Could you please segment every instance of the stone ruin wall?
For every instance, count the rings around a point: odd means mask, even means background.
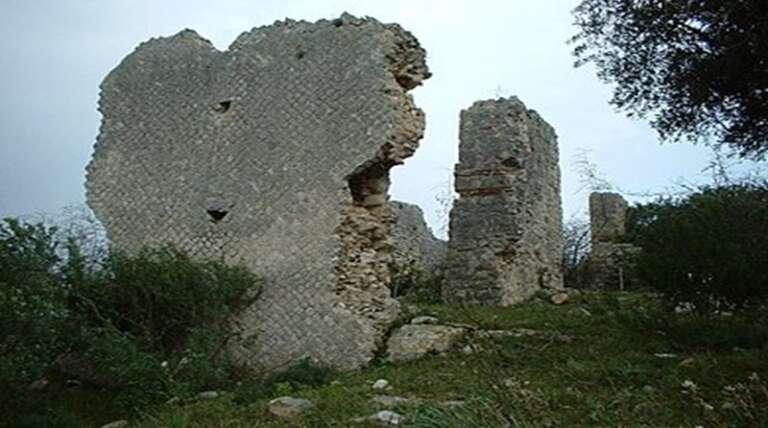
[[[591,239],[592,243],[609,241],[624,236],[628,206],[624,198],[618,193],[603,192],[592,192],[589,197],[590,225]]]
[[[592,192],[589,197],[591,244],[590,256],[587,260],[591,280],[590,285],[594,288],[605,288],[622,289],[632,280],[627,275],[626,271],[632,256],[637,253],[638,247],[631,244],[618,242],[625,236],[628,207],[626,200],[619,193],[605,192]]]
[[[197,257],[244,265],[267,280],[259,300],[238,319],[240,337],[231,348],[238,360],[255,370],[274,371],[304,359],[339,369],[357,368],[369,361],[380,346],[386,329],[398,314],[398,303],[389,296],[393,215],[387,203],[388,170],[413,154],[423,133],[424,117],[407,93],[430,75],[425,64],[425,52],[411,34],[396,25],[345,15],[337,20],[312,23],[287,20],[241,34],[226,51],[219,51],[191,29],[143,43],[104,79],[99,106],[103,119],[93,158],[87,168],[87,201],[106,228],[113,246],[133,252],[146,245],[174,244]]]
[[[561,258],[562,241],[561,232],[560,175],[555,131],[536,112],[527,109],[521,101],[514,97],[507,99],[480,101],[461,113],[459,160],[455,170],[455,188],[459,196],[450,214],[450,231],[443,296],[446,302],[505,305],[525,300],[542,287],[562,288]]]
[[[447,249],[447,242],[436,238],[425,221],[422,210],[416,205],[392,200],[391,205],[396,221],[393,228],[394,252],[394,272],[398,275],[406,276],[414,272],[420,272],[432,275],[440,274],[444,262]]]

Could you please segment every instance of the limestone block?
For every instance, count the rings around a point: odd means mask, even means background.
[[[393,362],[400,361],[406,361],[416,359],[428,354],[437,353],[444,353],[456,347],[466,336],[466,330],[462,328],[438,325],[418,324],[410,324],[401,327],[394,332],[387,343],[388,360]]]

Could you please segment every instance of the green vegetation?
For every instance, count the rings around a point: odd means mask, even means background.
[[[573,39],[577,65],[594,64],[598,78],[613,85],[612,104],[630,116],[650,117],[652,125],[663,139],[675,141],[682,139],[728,146],[742,156],[763,159],[768,151],[765,135],[768,131],[768,76],[763,60],[768,54],[768,10],[762,0],[712,1],[582,0],[574,12],[575,22],[579,32]]]
[[[53,417],[57,399],[35,397],[27,388],[43,378],[62,381],[45,389],[56,397],[72,397],[86,407],[103,404],[102,397],[109,397],[111,411],[117,412],[164,401],[173,396],[188,396],[201,390],[232,384],[236,368],[224,350],[231,336],[231,318],[258,296],[259,280],[245,270],[211,262],[197,262],[171,248],[148,249],[131,256],[113,252],[102,260],[86,260],[74,239],[63,242],[56,239],[56,230],[39,224],[25,224],[9,219],[0,224],[0,337],[4,338],[0,344],[0,412],[11,426],[54,426],[63,416]],[[61,388],[65,380],[82,388],[82,395]]]
[[[684,198],[659,200],[655,202],[634,207],[629,216],[628,239],[642,248],[637,261],[637,274],[640,280],[663,293],[671,306],[685,305],[702,314],[709,314],[716,310],[752,309],[768,299],[768,271],[766,265],[768,251],[768,184],[741,184],[711,188],[705,188]]]
[[[472,343],[473,353],[458,352],[399,364],[377,362],[363,371],[335,374],[304,364],[279,378],[266,382],[247,382],[229,386],[219,398],[211,401],[188,399],[176,403],[150,405],[137,412],[113,408],[110,394],[95,394],[88,389],[68,391],[50,402],[52,413],[78,424],[61,426],[96,426],[120,417],[132,420],[132,426],[146,428],[173,427],[349,427],[353,418],[370,415],[379,409],[368,400],[380,393],[420,399],[416,402],[391,408],[409,417],[409,426],[420,427],[663,426],[751,427],[768,425],[768,310],[762,308],[750,317],[700,317],[695,314],[675,314],[665,311],[657,296],[651,294],[594,292],[575,295],[568,304],[557,306],[538,300],[512,308],[462,307],[420,305],[419,313],[434,315],[445,321],[474,324],[483,328],[522,331],[526,334]],[[268,400],[285,394],[309,399],[318,404],[313,411],[291,424],[273,419],[265,412]],[[384,392],[371,389],[374,380],[386,378],[393,388]],[[450,400],[465,400],[464,406],[452,407],[441,405]],[[57,392],[40,392],[39,399],[52,398]]]
[[[114,253],[96,261],[83,256],[76,241],[60,241],[54,229],[7,220],[0,227],[0,375],[1,427],[96,427],[123,418],[137,428],[270,427],[366,427],[372,423],[351,421],[385,409],[370,400],[379,394],[406,397],[408,401],[385,408],[406,415],[407,426],[423,428],[441,427],[670,426],[745,427],[768,426],[768,308],[765,304],[765,254],[766,198],[765,186],[731,186],[637,207],[631,213],[629,239],[646,248],[637,265],[644,279],[659,292],[573,291],[566,305],[554,305],[542,298],[512,307],[463,307],[438,304],[439,279],[416,273],[400,278],[393,290],[404,306],[400,326],[416,315],[431,315],[446,323],[509,334],[476,336],[455,352],[397,364],[379,359],[364,370],[339,374],[305,361],[272,378],[260,379],[245,374],[226,357],[232,317],[258,296],[259,280],[242,269],[195,261],[172,248],[146,250],[132,256]],[[289,421],[277,420],[266,411],[269,400],[286,395],[309,399],[317,405],[302,417]],[[377,379],[387,379],[392,388],[382,391],[371,389]],[[674,312],[671,307],[688,302],[695,310]],[[217,398],[203,399],[197,393],[218,390]],[[42,378],[51,382],[46,386],[29,388]]]

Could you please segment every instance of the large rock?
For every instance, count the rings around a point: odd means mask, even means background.
[[[292,419],[301,415],[314,408],[314,403],[308,400],[299,398],[285,396],[283,397],[276,398],[268,402],[268,410],[271,415],[283,419]]]
[[[423,133],[424,117],[407,92],[428,77],[424,51],[414,37],[396,24],[383,24],[371,18],[360,19],[346,14],[340,18],[313,23],[288,20],[242,33],[226,51],[220,51],[192,30],[144,42],[104,79],[99,106],[103,119],[93,158],[87,169],[87,199],[115,247],[132,253],[144,246],[173,244],[199,258],[243,265],[267,280],[260,299],[236,321],[241,328],[232,349],[239,362],[257,370],[274,371],[306,359],[325,366],[344,369],[359,367],[372,359],[390,323],[398,316],[398,303],[389,296],[392,212],[387,201],[390,168],[413,154]]]
[[[560,186],[557,139],[554,129],[534,111],[527,109],[519,99],[513,98],[479,101],[461,113],[459,160],[455,170],[455,188],[459,196],[450,213],[450,233],[443,296],[447,302],[461,304],[508,305],[527,299],[542,287],[557,289],[562,288],[561,258],[562,254]]]
[[[413,360],[428,354],[437,354],[446,352],[457,347],[466,336],[466,330],[462,328],[438,325],[418,324],[410,324],[399,328],[392,334],[387,344],[388,360],[393,362]]]

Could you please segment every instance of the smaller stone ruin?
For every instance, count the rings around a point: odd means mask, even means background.
[[[590,193],[589,202],[591,241],[591,248],[590,255],[588,260],[591,286],[595,288],[601,288],[624,289],[628,281],[626,273],[631,257],[637,253],[638,248],[631,244],[621,242],[626,232],[626,225],[628,205],[625,199],[619,193],[601,192]]]
[[[455,169],[455,190],[460,195],[450,214],[450,236],[447,255],[445,280],[442,293],[445,301],[449,303],[507,305],[525,300],[541,288],[562,288],[561,257],[562,242],[561,231],[560,176],[555,130],[534,111],[528,109],[516,96],[506,99],[479,101],[461,113],[459,159]]]
[[[438,275],[442,268],[447,248],[447,242],[436,238],[425,221],[422,210],[416,205],[397,201],[392,201],[390,205],[396,220],[392,229],[393,243],[394,272],[396,276],[406,276],[421,273],[431,275]]]

